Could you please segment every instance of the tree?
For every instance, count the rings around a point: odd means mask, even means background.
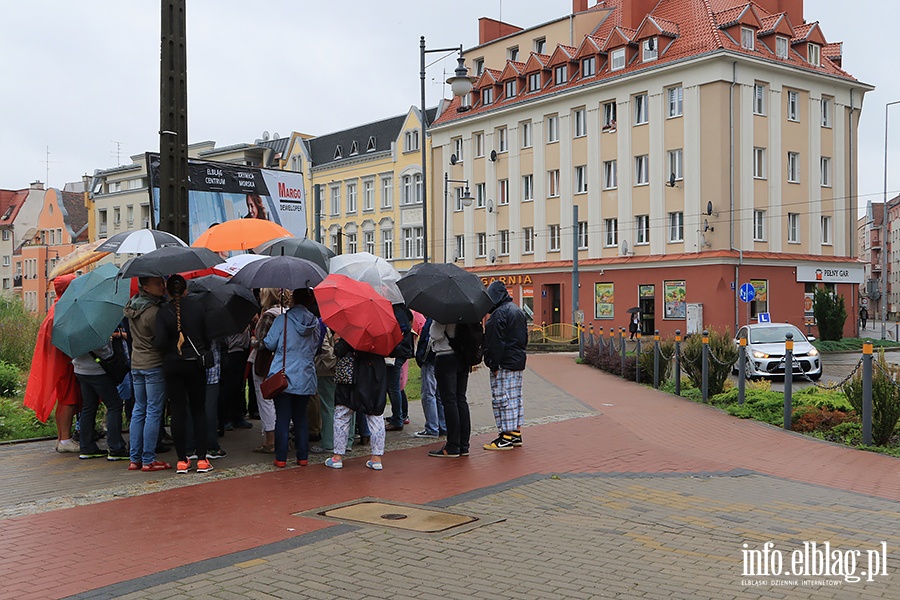
[[[844,326],[847,316],[845,306],[844,297],[822,288],[816,288],[813,300],[813,310],[819,332],[820,339],[824,341],[829,340],[837,341],[842,339]]]

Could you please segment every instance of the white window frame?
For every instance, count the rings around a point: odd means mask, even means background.
[[[393,229],[381,229],[381,237],[382,257],[386,260],[393,260]]]
[[[635,245],[646,245],[650,243],[650,237],[649,215],[643,214],[645,215],[637,215],[635,224],[636,228],[636,234]]]
[[[497,182],[497,195],[498,205],[509,205],[509,179],[499,179]]]
[[[514,98],[517,94],[517,79],[511,79],[505,83],[504,90],[505,88],[505,96],[507,99]]]
[[[767,114],[766,89],[768,88],[763,84],[758,83],[754,84],[753,99],[753,114],[764,116]]]
[[[381,176],[382,192],[381,207],[384,209],[392,208],[393,204],[393,176]]]
[[[493,86],[489,86],[481,89],[481,96],[482,104],[486,106],[493,103]]]
[[[560,240],[560,225],[556,224],[554,225],[549,225],[549,235],[548,252],[559,252],[561,247]]]
[[[820,171],[821,187],[832,187],[832,172],[831,158],[823,156],[820,159]]]
[[[499,230],[499,255],[506,256],[510,254],[510,234],[509,230]]]
[[[404,248],[404,258],[409,259],[417,259],[422,258],[424,254],[423,227],[420,226],[416,227],[406,227],[402,229]]]
[[[363,234],[364,246],[364,250],[369,253],[375,255],[375,231],[364,231]]]
[[[559,197],[560,193],[559,185],[560,177],[560,173],[559,169],[555,169],[547,172],[548,176],[548,197]]]
[[[346,184],[347,210],[347,214],[356,214],[358,206],[357,205],[357,185],[355,182]]]
[[[800,118],[799,113],[799,93],[795,91],[787,90],[787,120],[795,122],[799,122]]]
[[[642,62],[648,62],[657,60],[658,56],[658,38],[655,36],[642,40],[641,44],[642,54]]]
[[[533,174],[522,175],[522,202],[534,201],[534,185]]]
[[[550,115],[546,117],[547,127],[547,143],[554,143],[559,141],[559,126],[558,115]]]
[[[754,210],[753,217],[753,240],[762,242],[766,241],[765,218],[765,211],[761,210]]]
[[[676,181],[683,181],[683,149],[674,149],[667,152],[667,157],[668,171],[667,176],[670,177],[674,172]]]
[[[336,216],[340,215],[341,200],[340,197],[340,185],[334,185],[330,187],[331,205],[331,209],[330,216]]]
[[[375,207],[374,196],[374,180],[368,179],[363,181],[363,211],[373,211]]]
[[[508,131],[506,127],[501,127],[496,130],[497,145],[497,149],[498,153],[507,152],[508,150]]]
[[[596,58],[592,56],[582,59],[581,63],[582,77],[583,78],[594,76],[596,73]]]
[[[574,137],[577,138],[587,136],[586,112],[584,108],[580,108],[573,111],[574,125]]]
[[[617,187],[617,160],[604,161],[603,184],[603,189],[607,190],[616,189]]]
[[[485,183],[481,182],[475,184],[475,208],[484,208],[486,200]]]
[[[824,128],[832,128],[832,121],[833,101],[829,98],[823,97],[821,100],[821,113],[822,119],[821,126]]]
[[[456,256],[457,260],[465,259],[465,235],[455,235],[455,240]]]
[[[787,161],[787,177],[788,183],[800,183],[800,154],[796,152],[788,152]]]
[[[454,153],[456,156],[458,163],[462,163],[464,159],[463,148],[464,150],[463,137],[458,137],[453,139]]]
[[[610,70],[615,71],[625,69],[626,63],[625,48],[618,48],[613,50],[610,55]]]
[[[777,58],[782,59],[787,59],[789,54],[789,41],[787,37],[781,36],[776,36],[775,53]]]
[[[554,68],[554,85],[560,85],[564,84],[568,82],[568,72],[567,65],[559,65]]]
[[[483,232],[477,234],[476,249],[476,258],[483,258],[487,256],[487,234]]]
[[[755,43],[756,33],[753,28],[747,27],[741,27],[741,48],[749,50],[755,50]]]
[[[520,123],[521,139],[521,148],[529,148],[533,146],[532,133],[532,123],[529,121],[524,121]]]
[[[753,152],[753,178],[762,180],[766,179],[766,148],[758,147],[754,147]]]
[[[580,194],[587,193],[587,166],[585,165],[574,166],[574,194]]]
[[[683,86],[678,86],[667,89],[667,118],[674,118],[683,116]]]
[[[634,125],[638,125],[647,124],[649,120],[649,115],[648,96],[645,92],[644,94],[639,94],[634,96]]]
[[[519,49],[518,45],[507,48],[507,59],[511,61],[518,62]]]
[[[419,130],[407,130],[404,135],[404,151],[408,152],[419,151]]]
[[[577,225],[577,241],[579,250],[583,250],[588,248],[589,237],[588,232],[588,221],[579,221]]]
[[[617,106],[615,101],[612,101],[603,103],[603,130],[616,129]]]
[[[473,135],[474,153],[476,158],[484,157],[484,136],[483,132],[478,132]]]
[[[669,228],[668,237],[668,243],[679,243],[684,242],[684,213],[679,211],[680,212],[672,212],[668,213]]]
[[[528,91],[531,92],[539,91],[541,88],[541,76],[540,72],[538,72],[529,74],[528,79]]]
[[[523,254],[532,254],[534,251],[534,231],[533,227],[524,227],[523,230]]]
[[[533,44],[534,52],[541,54],[546,54],[546,39],[547,38],[543,37],[533,39]]]
[[[649,155],[646,154],[642,155],[634,156],[634,186],[649,185]]]
[[[349,234],[345,234],[347,239],[347,253],[357,253],[358,249],[358,240],[357,233],[351,233]]]
[[[817,67],[821,66],[821,46],[817,44],[812,43],[808,43],[808,60],[809,64]]]
[[[832,245],[832,217],[828,215],[821,215],[821,241],[822,245]]]
[[[604,236],[605,240],[604,247],[618,247],[618,218],[608,218],[604,220]]]
[[[800,243],[800,217],[799,213],[788,213],[787,217],[788,219],[788,243]]]

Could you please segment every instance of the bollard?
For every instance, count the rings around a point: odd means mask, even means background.
[[[593,323],[589,323],[589,333],[590,345],[593,346],[595,342],[595,336]]]
[[[681,385],[681,370],[680,357],[681,335],[681,330],[677,329],[675,333],[675,394],[680,397]]]
[[[625,369],[626,349],[625,338],[625,328],[620,326],[620,344],[621,364],[621,368],[620,373],[623,378],[626,376]]]
[[[599,352],[602,352],[604,348],[603,328],[602,325],[599,329],[598,339],[599,347]]]
[[[654,389],[659,389],[659,377],[660,341],[659,331],[655,329],[654,336],[654,368],[653,383]]]
[[[635,352],[636,360],[636,373],[635,378],[636,383],[640,383],[640,368],[641,346],[641,333],[637,331],[636,336],[636,354]]]
[[[743,405],[745,400],[746,368],[746,356],[747,338],[745,337],[740,338],[739,351],[738,384],[738,399],[739,405]]]
[[[584,329],[580,323],[576,325],[579,343],[579,359],[582,360],[584,359],[585,342],[584,339]]]
[[[609,355],[610,357],[614,356],[615,351],[614,349],[614,345],[615,327],[611,325],[609,333],[609,342],[608,346],[609,350]]]
[[[709,355],[709,334],[708,330],[703,330],[702,335],[702,362],[701,366],[702,382],[702,399],[703,403],[708,403],[708,397]]]
[[[873,344],[866,341],[863,345],[863,358],[862,423],[862,444],[868,446],[872,444],[873,391]]]
[[[784,393],[783,429],[791,431],[792,400],[793,360],[793,333],[786,333],[784,362],[785,366]]]
[[[542,321],[541,326],[542,343],[546,343],[546,321]]]

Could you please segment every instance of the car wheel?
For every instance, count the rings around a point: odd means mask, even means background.
[[[820,371],[819,373],[810,375],[809,378],[814,381],[818,381],[821,377],[822,376],[822,372]]]

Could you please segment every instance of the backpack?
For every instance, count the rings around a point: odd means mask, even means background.
[[[110,342],[113,350],[113,354],[107,358],[103,358],[91,351],[90,353],[96,362],[101,366],[105,373],[111,377],[116,385],[120,385],[130,371],[130,364],[125,341],[122,337],[113,337]]]
[[[479,322],[474,324],[462,323],[456,324],[454,337],[448,337],[449,344],[462,362],[468,366],[475,366],[481,363],[483,359],[485,335],[481,322]]]
[[[404,306],[398,305],[393,306],[394,313],[400,327],[402,334],[401,340],[395,348],[391,352],[388,356],[396,359],[407,360],[413,358],[415,354],[415,347],[412,328],[411,324],[412,316],[408,309]]]
[[[422,328],[421,333],[416,348],[415,359],[419,367],[421,367],[426,363],[431,362],[434,356],[433,352],[429,351],[428,347],[430,340],[430,327],[433,320],[428,318]]]

